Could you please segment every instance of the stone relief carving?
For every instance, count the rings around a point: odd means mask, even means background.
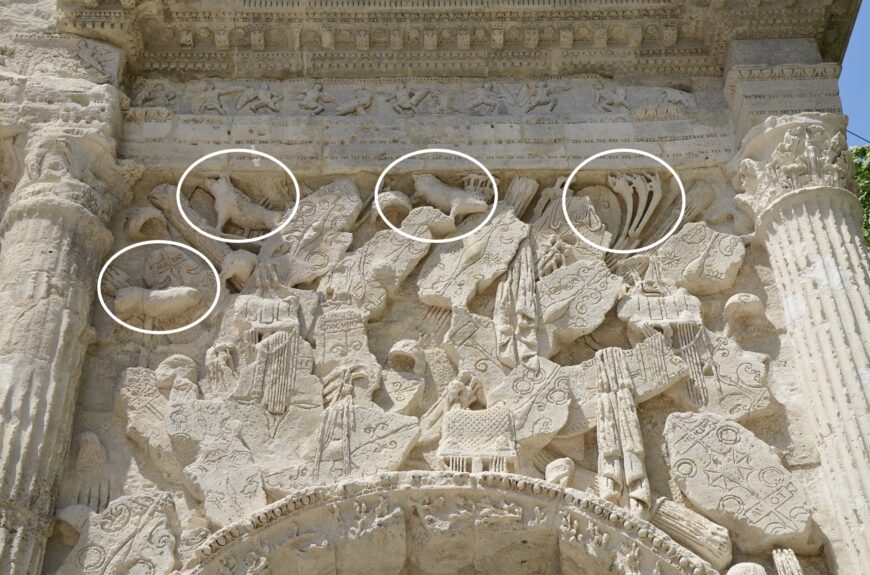
[[[172,522],[177,555],[191,556],[181,541],[217,537],[239,521],[316,486],[370,480],[392,472],[538,478],[552,489],[584,485],[594,490],[595,506],[610,505],[626,514],[626,525],[650,521],[711,569],[724,570],[730,565],[732,540],[745,553],[759,553],[784,544],[804,553],[818,549],[805,496],[770,448],[736,423],[775,408],[767,386],[767,356],[745,350],[731,332],[707,326],[702,301],[733,288],[746,253],[739,237],[714,230],[706,221],[690,222],[652,254],[615,261],[566,243],[559,258],[552,257],[553,239],[567,237],[553,210],[559,182],[533,208],[531,198],[539,183],[518,177],[487,227],[464,240],[432,247],[375,226],[353,181],[338,180],[302,194],[298,219],[251,250],[230,248],[220,241],[198,239],[218,266],[228,289],[211,327],[179,353],[127,370],[119,383],[115,410],[123,417],[130,448],[159,476],[155,488],[181,491],[190,502]],[[669,194],[650,173],[609,173],[605,184],[575,191],[573,210],[586,230],[604,242],[648,238],[664,217],[655,210]],[[490,207],[491,194],[470,176],[459,187],[432,173],[408,178],[414,193],[389,189],[387,199],[404,197],[394,223],[418,238],[448,237],[476,227]],[[409,556],[426,557],[427,537],[450,538],[469,525],[480,529],[555,528],[556,515],[546,504],[528,508],[496,498],[459,504],[435,498],[415,503],[426,534]],[[646,548],[601,525],[562,517],[562,560],[623,573],[668,572],[670,562],[645,558]],[[204,184],[215,204],[187,201],[193,215],[214,228],[270,229],[283,215],[252,200],[229,175],[219,175]],[[329,508],[353,541],[395,537],[404,530],[405,506],[360,500]],[[77,466],[100,467],[99,436],[85,431],[81,464],[70,461],[68,505],[85,505],[100,513],[119,496],[96,477],[75,480]],[[187,236],[159,187],[148,196],[155,207],[133,206],[124,220],[129,235]],[[417,297],[429,324],[392,330],[398,337],[386,346],[372,340],[372,326],[390,320],[396,295]],[[299,565],[346,562],[349,552],[297,529],[284,544]],[[672,414],[661,438],[649,437],[642,414],[645,404],[665,396],[696,413]],[[565,353],[600,331],[610,317],[626,326],[614,344],[592,349],[587,360],[565,363]],[[259,572],[271,565],[276,542],[262,540],[263,550],[219,559],[226,572]],[[647,471],[651,444],[666,444],[671,477],[680,490],[675,501]],[[773,512],[781,521],[750,511],[783,486],[784,501]],[[163,286],[178,266],[147,265],[148,286]],[[436,376],[431,358],[440,349],[453,372]],[[182,279],[190,282],[199,272],[188,266]],[[764,462],[764,477],[755,477],[756,460]],[[694,428],[706,426],[723,432],[704,435]],[[738,322],[737,302],[727,316]]]
[[[770,118],[763,126],[768,132],[762,140],[766,139],[772,142],[774,146],[768,161],[757,161],[749,157],[744,158],[736,169],[746,195],[743,199],[757,215],[779,198],[799,189],[811,187],[829,187],[853,189],[853,168],[843,132],[837,128],[836,122],[829,126],[811,117],[794,117]],[[765,144],[760,140],[754,143],[759,147]]]
[[[103,283],[103,292],[107,297],[107,302],[117,317],[129,324],[148,330],[166,330],[183,326],[197,319],[203,315],[219,286],[215,285],[215,279],[204,263],[196,256],[186,250],[171,245],[163,246],[145,246],[138,249],[148,255],[132,253],[129,260],[121,260],[115,265],[109,267]]]
[[[196,3],[62,0],[54,12],[13,2],[3,14],[0,92],[0,292],[6,314],[0,325],[0,516],[0,573],[204,573],[573,573],[668,574],[860,572],[867,549],[866,397],[868,276],[842,116],[793,113],[805,107],[836,112],[838,65],[817,58],[841,52],[853,7],[839,0],[818,10],[773,3],[619,6],[528,3],[520,10],[456,4],[439,11],[416,0],[365,7],[339,0],[322,10],[251,0],[245,16]],[[605,255],[579,241],[560,212],[565,163],[632,140],[675,162],[688,187],[685,223],[664,244],[639,256]],[[491,222],[463,241],[432,247],[395,234],[372,208],[371,179],[393,152],[431,141],[453,142],[494,167],[501,197]],[[239,246],[200,235],[181,219],[172,182],[194,153],[229,144],[268,149],[303,166],[297,215],[278,235]],[[566,194],[568,217],[586,237],[603,246],[630,248],[664,237],[680,197],[669,175],[621,159],[581,177]],[[414,237],[439,240],[471,230],[485,218],[494,200],[485,180],[438,161],[409,168],[384,188],[381,205],[388,221]],[[259,165],[198,175],[181,205],[197,226],[228,238],[249,239],[277,226],[291,207],[283,175]],[[101,285],[113,313],[142,328],[172,328],[200,315],[217,293],[217,308],[202,324],[177,335],[136,334],[114,324],[92,301],[97,272],[110,251],[153,238],[190,244],[219,269],[218,282],[183,249],[148,249],[116,263]],[[757,65],[751,39],[771,36],[800,64]]]
[[[813,547],[810,511],[804,491],[783,466],[773,449],[737,423],[711,414],[676,413],[669,416],[665,432],[669,463],[675,481],[686,496],[701,511],[733,532],[737,546],[751,551],[769,549],[776,543],[805,549]]]
[[[277,113],[314,116],[339,116],[375,114],[379,116],[409,116],[454,113],[476,116],[563,115],[579,113],[614,115],[630,114],[636,121],[680,118],[699,106],[694,95],[677,89],[617,84],[609,81],[583,79],[579,82],[542,80],[533,82],[493,81],[470,83],[461,87],[428,82],[396,84],[382,81],[365,83],[315,82],[240,81],[234,82],[216,80],[194,81],[188,84],[148,79],[138,81],[133,90],[131,105],[135,108],[164,108],[178,114],[200,114],[245,116]]]
[[[104,575],[126,573],[150,573],[167,575],[174,570],[176,562],[176,540],[177,520],[172,499],[167,494],[159,493],[149,495],[125,496],[112,501],[106,509],[90,517],[82,527],[79,541],[57,573],[69,575],[84,573]]]
[[[239,248],[194,233],[178,216],[172,187],[156,169],[128,207],[113,216],[101,179],[60,141],[31,147],[19,198],[37,197],[39,185],[78,182],[63,189],[117,229],[117,243],[169,238],[189,242],[218,267],[222,286],[202,281],[204,268],[167,249],[108,276],[106,288],[119,315],[153,325],[201,306],[209,289],[222,291],[215,317],[184,337],[147,339],[99,329],[88,378],[116,389],[100,424],[82,413],[62,480],[56,556],[63,572],[135,572],[137,564],[154,572],[267,573],[281,564],[299,570],[360,570],[353,558],[369,544],[385,549],[383,567],[396,573],[409,564],[427,568],[451,550],[442,568],[523,571],[525,539],[567,571],[633,573],[723,572],[732,566],[731,541],[742,555],[765,562],[776,546],[812,556],[821,546],[801,480],[768,446],[779,439],[757,428],[757,416],[782,410],[767,385],[780,377],[770,344],[739,327],[769,304],[748,270],[759,262],[744,228],[723,216],[722,200],[702,185],[728,186],[714,169],[693,171],[687,223],[656,250],[635,258],[610,257],[581,245],[564,224],[559,205],[564,179],[505,171],[499,207],[484,229],[461,241],[433,247],[396,235],[371,210],[363,176],[303,188],[297,217],[277,235]],[[203,84],[201,103],[193,102],[189,90],[169,80],[142,83],[131,101],[134,109],[168,109],[174,114],[241,117],[305,113],[316,123],[336,115],[422,116],[439,114],[559,116],[596,90],[589,82],[570,87],[561,80],[483,83],[472,100],[427,81],[331,83],[305,91],[297,81],[213,81]],[[606,246],[633,247],[666,231],[675,191],[667,176],[653,171],[613,167],[569,189],[568,211],[585,235]],[[392,224],[416,237],[442,239],[477,227],[492,206],[493,194],[479,178],[436,168],[413,171],[384,191],[384,208]],[[199,179],[183,205],[198,226],[243,239],[274,228],[287,212],[282,183],[261,168],[251,173],[219,173]],[[570,113],[672,119],[697,108],[699,100],[673,88],[636,89],[613,82]],[[711,477],[727,457],[748,457],[781,479],[792,499],[775,509],[784,527],[725,503],[721,497],[767,500],[765,476]],[[682,416],[739,431],[738,448],[705,436],[689,447],[673,436]],[[151,497],[156,510],[138,510],[128,548],[105,530],[131,499]],[[783,573],[800,569],[798,558],[776,548],[772,563]],[[788,136],[824,150],[836,138],[817,139],[814,129]],[[36,294],[58,289],[36,274],[19,283]],[[704,465],[708,473],[687,477],[677,455]],[[814,177],[794,180],[797,186],[843,184]],[[778,153],[795,152],[800,146],[786,142]]]

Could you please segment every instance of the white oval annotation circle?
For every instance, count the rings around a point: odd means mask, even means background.
[[[260,241],[279,233],[290,223],[295,216],[299,207],[301,196],[300,186],[293,172],[282,162],[273,156],[257,150],[240,148],[230,148],[213,152],[205,155],[194,162],[184,171],[176,187],[176,204],[182,217],[188,225],[198,233],[213,240],[233,244],[250,243]],[[210,233],[195,225],[184,211],[181,200],[181,192],[184,181],[195,168],[204,162],[214,157],[232,153],[252,155],[265,158],[277,164],[292,180],[295,191],[295,201],[294,206],[289,215],[273,230],[265,234],[251,238],[227,238]]]
[[[394,231],[406,238],[424,243],[433,244],[450,243],[461,240],[472,235],[484,227],[494,216],[498,203],[498,192],[496,179],[493,175],[480,161],[465,153],[454,150],[442,148],[425,148],[404,155],[395,160],[384,169],[377,180],[374,191],[374,202],[376,210],[382,220]],[[421,238],[408,233],[395,226],[384,214],[380,206],[379,197],[380,190],[387,173],[398,164],[409,158],[429,153],[449,155],[460,157],[473,163],[483,171],[492,184],[493,192],[493,205],[485,219],[474,228],[456,237],[444,238]]]
[[[135,332],[150,335],[168,335],[182,332],[197,325],[206,319],[215,309],[220,298],[221,282],[219,274],[215,266],[204,254],[192,247],[181,243],[169,240],[149,240],[129,245],[123,248],[110,257],[103,266],[97,278],[97,294],[99,302],[106,313],[117,323]],[[104,299],[102,291],[102,281],[105,274],[112,262],[125,253],[137,248],[144,247],[149,245],[168,245],[190,251],[205,261],[215,278],[215,294],[212,302],[204,314],[195,320],[183,326],[167,330],[155,330],[141,328],[130,324],[122,320],[110,310]]]
[[[581,162],[571,173],[564,185],[562,192],[562,209],[563,215],[568,225],[577,237],[590,247],[609,253],[622,254],[633,254],[643,252],[658,246],[668,239],[679,227],[684,217],[686,208],[686,193],[684,185],[677,173],[669,164],[654,154],[641,150],[629,148],[616,148],[597,153]],[[578,172],[596,159],[613,154],[635,154],[650,158],[666,168],[678,184],[681,195],[681,206],[679,216],[673,225],[664,236],[648,246],[629,249],[620,249],[607,247],[596,244],[584,236],[576,227],[571,220],[568,209],[567,200],[571,184]]]

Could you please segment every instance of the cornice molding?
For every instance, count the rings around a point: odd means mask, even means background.
[[[821,63],[819,64],[793,64],[774,66],[733,66],[726,75],[725,84],[725,97],[730,101],[737,89],[738,81],[777,81],[831,79],[838,80],[842,66],[835,63]]]
[[[151,0],[136,4],[134,0],[62,0],[60,24],[64,30],[113,42],[125,48],[133,74],[157,71],[197,77],[218,74],[227,77],[359,77],[373,74],[402,75],[475,76],[596,72],[607,74],[685,76],[692,75],[721,76],[728,45],[733,38],[818,37],[821,45],[830,22],[843,27],[844,18],[829,18],[834,6],[842,16],[844,0],[803,0],[799,2],[717,1],[705,5],[645,0],[577,3],[572,0],[537,0],[491,3],[480,0],[428,0],[363,2],[348,0],[323,0],[308,2],[293,0],[247,0],[221,5],[202,1],[190,4]]]

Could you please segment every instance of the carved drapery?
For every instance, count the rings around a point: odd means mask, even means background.
[[[775,281],[782,300],[788,337],[793,349],[795,373],[815,421],[821,468],[838,526],[838,537],[832,540],[840,573],[860,572],[870,551],[868,495],[870,491],[870,472],[866,469],[870,447],[870,396],[870,259],[861,234],[861,206],[853,190],[852,171],[845,139],[845,117],[831,114],[806,114],[771,118],[747,133],[739,158],[739,171],[749,204],[756,217],[756,236],[767,248]]]

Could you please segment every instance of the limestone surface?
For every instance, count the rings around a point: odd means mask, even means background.
[[[400,1],[9,0],[0,17],[0,575],[62,575],[515,575],[860,575],[870,555],[870,402],[870,265],[837,85],[841,59],[859,3],[852,0],[666,2]]]

